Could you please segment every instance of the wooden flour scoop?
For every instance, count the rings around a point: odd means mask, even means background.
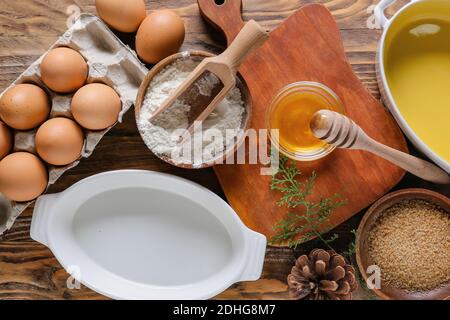
[[[320,110],[314,116],[311,122],[311,130],[316,137],[336,147],[368,151],[381,157],[423,179],[432,182],[442,184],[450,184],[450,178],[448,174],[436,166],[428,162],[382,144],[372,139],[354,122],[349,118],[339,113],[327,110]]]
[[[236,84],[236,78],[237,70],[248,55],[254,50],[258,48],[265,42],[268,37],[268,33],[254,20],[250,20],[243,28],[231,45],[221,54],[217,56],[204,59],[187,78],[169,97],[153,114],[150,120],[153,121],[160,114],[174,105],[177,101],[190,106],[189,125],[187,133],[181,138],[180,142],[183,142],[193,132],[195,123],[204,121],[215,108],[226,96]]]

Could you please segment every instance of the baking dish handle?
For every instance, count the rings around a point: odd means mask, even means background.
[[[261,276],[262,270],[263,268],[267,242],[266,237],[260,234],[253,231],[249,230],[247,234],[247,240],[249,244],[246,254],[245,267],[240,277],[239,276],[239,281],[254,281],[258,280]]]
[[[396,0],[382,0],[375,6],[374,10],[374,14],[376,21],[380,24],[383,29],[385,29],[385,27],[390,20],[385,16],[384,12],[386,8],[393,4]],[[411,2],[415,2],[419,0],[417,0],[411,0]]]
[[[375,6],[374,11],[375,18],[383,29],[384,29],[389,20],[385,15],[384,12],[387,7],[393,4],[396,0],[382,0]]]
[[[32,239],[48,247],[48,237],[47,228],[48,220],[50,209],[59,198],[60,194],[52,194],[50,195],[44,195],[38,198],[35,204],[32,219],[30,231],[30,235]]]

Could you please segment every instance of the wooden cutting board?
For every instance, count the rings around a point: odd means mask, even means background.
[[[394,120],[380,102],[373,98],[354,73],[346,58],[339,30],[330,12],[323,5],[311,4],[303,7],[293,14],[272,32],[266,44],[247,59],[240,71],[248,86],[253,100],[252,128],[260,129],[265,127],[265,109],[279,90],[286,85],[298,81],[315,81],[325,84],[338,94],[345,106],[347,115],[354,120],[371,136],[382,143],[403,151],[408,151],[404,136]],[[360,211],[382,196],[398,183],[404,175],[404,171],[378,157],[362,151],[336,150],[331,155],[318,161],[297,164],[306,179],[315,170],[317,177],[313,198],[327,197],[338,193],[349,202],[334,212],[330,218],[330,225],[336,226]],[[268,189],[272,177],[260,175],[260,165],[222,165],[214,167],[216,174],[230,203],[247,226],[256,231],[265,234],[269,239],[274,233],[273,227],[277,221],[286,217],[288,211],[275,205],[281,194]],[[217,5],[214,0],[198,0],[200,9],[206,20],[223,32],[229,45],[244,25],[241,15],[242,4],[240,0],[227,0],[221,5]]]

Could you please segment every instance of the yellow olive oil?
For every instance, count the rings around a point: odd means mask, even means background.
[[[405,120],[420,138],[436,153],[450,163],[450,20],[428,18],[410,22],[397,31],[387,44],[385,54],[385,68],[388,84],[396,104]]]
[[[310,128],[310,122],[315,112],[325,109],[341,112],[341,108],[323,97],[316,92],[306,91],[294,92],[284,97],[275,105],[270,118],[270,125],[272,129],[279,129],[279,144],[288,151],[292,153],[305,153],[317,151],[324,147],[326,143],[315,137]]]

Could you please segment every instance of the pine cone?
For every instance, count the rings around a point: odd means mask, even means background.
[[[315,249],[308,255],[303,255],[298,258],[295,265],[292,269],[291,273],[288,277],[288,284],[290,293],[293,298],[298,300],[302,299],[315,300],[351,300],[353,291],[358,287],[355,275],[355,269],[347,263],[344,257],[332,251],[326,251],[322,249]]]

